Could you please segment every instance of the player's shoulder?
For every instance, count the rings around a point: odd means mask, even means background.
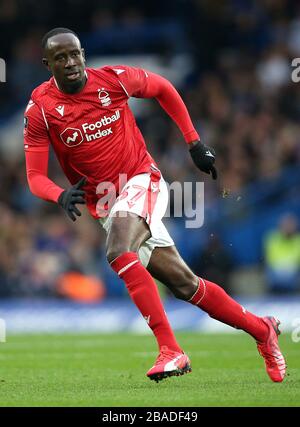
[[[122,79],[125,75],[130,74],[136,71],[138,69],[137,68],[126,65],[120,64],[116,65],[106,65],[102,67],[98,68],[90,68],[89,71],[93,75],[108,79],[110,79],[114,81]]]
[[[135,94],[145,85],[148,76],[145,70],[139,68],[121,64],[115,65],[107,65],[101,68],[96,71],[102,76],[102,80],[109,84],[111,90],[120,90],[125,93],[127,97],[133,96]]]
[[[24,115],[27,119],[28,121],[28,117],[32,117],[39,116],[39,115],[41,111],[41,106],[43,102],[43,98],[47,93],[49,89],[49,85],[50,81],[46,81],[41,84],[35,88],[32,92],[28,103],[25,108]]]
[[[31,94],[30,99],[26,107],[24,112],[26,116],[32,116],[39,115],[43,109],[43,106],[48,104],[52,100],[51,90],[53,87],[53,77],[48,80],[42,83],[33,90]]]
[[[31,96],[31,100],[37,103],[44,98],[44,97],[49,96],[49,92],[52,87],[53,83],[53,77],[46,81],[44,82],[38,86],[32,91]]]

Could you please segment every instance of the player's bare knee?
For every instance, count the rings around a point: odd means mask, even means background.
[[[123,254],[127,252],[138,252],[138,248],[136,244],[129,244],[125,242],[115,242],[112,244],[108,244],[106,248],[106,258],[109,263],[110,263],[117,258]]]
[[[129,252],[129,250],[121,246],[118,247],[108,248],[107,247],[106,253],[106,257],[108,262],[110,263],[123,254],[127,252]]]
[[[119,235],[116,233],[112,233],[111,230],[107,238],[106,247],[106,257],[108,262],[110,263],[115,259],[124,253],[130,251],[130,246],[126,241],[126,239],[121,238],[121,232]],[[115,237],[118,236],[119,238]]]

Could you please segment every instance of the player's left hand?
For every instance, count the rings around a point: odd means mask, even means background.
[[[198,141],[197,143],[193,145],[190,149],[190,153],[193,160],[196,166],[202,171],[208,174],[212,173],[211,174],[213,179],[216,180],[217,178],[217,171],[215,167],[214,168],[215,156],[216,156],[214,148],[210,148]]]

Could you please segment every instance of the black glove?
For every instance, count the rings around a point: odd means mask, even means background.
[[[58,203],[66,212],[72,221],[76,221],[76,217],[74,214],[81,217],[81,213],[76,206],[77,203],[81,204],[85,204],[85,201],[83,197],[85,195],[85,191],[79,189],[86,183],[86,177],[82,177],[80,181],[70,188],[62,192],[58,199]]]
[[[193,146],[190,150],[190,153],[193,160],[196,166],[202,171],[208,174],[210,174],[211,172],[213,180],[217,179],[217,172],[214,166],[213,165],[215,161],[215,150],[206,146],[199,141],[198,143]]]

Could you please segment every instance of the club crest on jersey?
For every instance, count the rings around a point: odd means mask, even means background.
[[[67,127],[60,135],[60,137],[63,142],[66,146],[71,147],[77,146],[82,143],[84,138],[83,137],[81,130],[77,128],[73,128]]]
[[[105,107],[109,106],[111,104],[111,100],[108,92],[103,88],[99,89],[98,90],[98,95],[101,105]]]

